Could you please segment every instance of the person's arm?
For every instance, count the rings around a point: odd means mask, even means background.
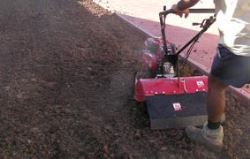
[[[187,17],[189,13],[189,8],[193,6],[200,1],[198,0],[180,0],[177,4],[173,5],[172,8],[176,13],[178,15],[182,17],[183,13],[185,16],[186,17]]]

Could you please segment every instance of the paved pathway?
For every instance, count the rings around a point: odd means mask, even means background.
[[[160,30],[158,13],[162,10],[164,4],[168,9],[178,0],[160,0],[156,1],[148,0],[136,0],[138,1],[130,0],[92,0],[94,1],[103,7],[111,11],[115,12],[122,18],[135,26],[139,29],[151,36],[156,37],[160,36]],[[195,35],[200,28],[192,26],[192,22],[201,22],[204,18],[208,18],[211,14],[191,14],[187,19],[179,17],[175,15],[169,15],[166,21],[168,25],[166,29],[167,39],[171,42],[175,43],[179,47],[186,43],[193,35]],[[200,39],[198,45],[197,43],[189,59],[189,62],[198,68],[207,73],[209,72],[213,57],[215,53],[216,47],[218,40],[218,32],[215,23]],[[250,103],[250,88],[245,87],[241,89],[230,88],[231,90],[241,97],[247,102]],[[214,8],[213,1],[207,1],[203,0],[196,5],[195,8]]]

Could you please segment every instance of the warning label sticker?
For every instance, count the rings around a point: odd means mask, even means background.
[[[204,82],[201,80],[197,81],[196,83],[199,88],[204,87],[205,83],[204,85]]]
[[[173,103],[173,107],[175,111],[182,111],[182,107],[180,103]]]

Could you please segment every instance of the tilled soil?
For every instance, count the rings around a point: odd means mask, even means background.
[[[187,138],[183,130],[172,129],[168,130],[150,130],[147,117],[136,107],[132,99],[133,81],[133,74],[138,69],[140,62],[138,53],[146,37],[114,15],[98,7],[89,0],[0,0],[0,130],[0,158],[5,159],[52,158],[56,159],[119,158],[172,159],[185,158],[249,158],[250,138],[250,129],[248,125],[250,108],[240,104],[234,97],[228,94],[227,99],[227,120],[225,124],[225,147],[222,153],[217,154],[191,142]]]

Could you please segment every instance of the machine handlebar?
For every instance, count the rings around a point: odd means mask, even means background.
[[[189,9],[189,13],[215,13],[215,9],[210,8],[206,8],[202,9],[201,8],[197,9]],[[169,10],[165,10],[159,13],[160,16],[167,16],[169,14],[174,13],[176,12],[172,9],[167,9]]]
[[[193,25],[201,25],[199,26],[203,29],[195,36],[184,46],[176,53],[177,55],[181,53],[185,48],[195,41],[197,41],[200,36],[214,23],[216,19],[215,18],[215,14],[214,16],[210,16],[210,18],[209,19],[205,19],[201,22],[203,23],[193,23]],[[168,55],[167,43],[166,43],[165,26],[165,20],[167,16],[167,15],[172,13],[175,14],[176,12],[172,9],[166,10],[166,9],[165,5],[163,11],[159,13],[161,29],[162,36],[163,42],[163,46],[164,50]],[[215,13],[215,9],[189,9],[190,13]]]

